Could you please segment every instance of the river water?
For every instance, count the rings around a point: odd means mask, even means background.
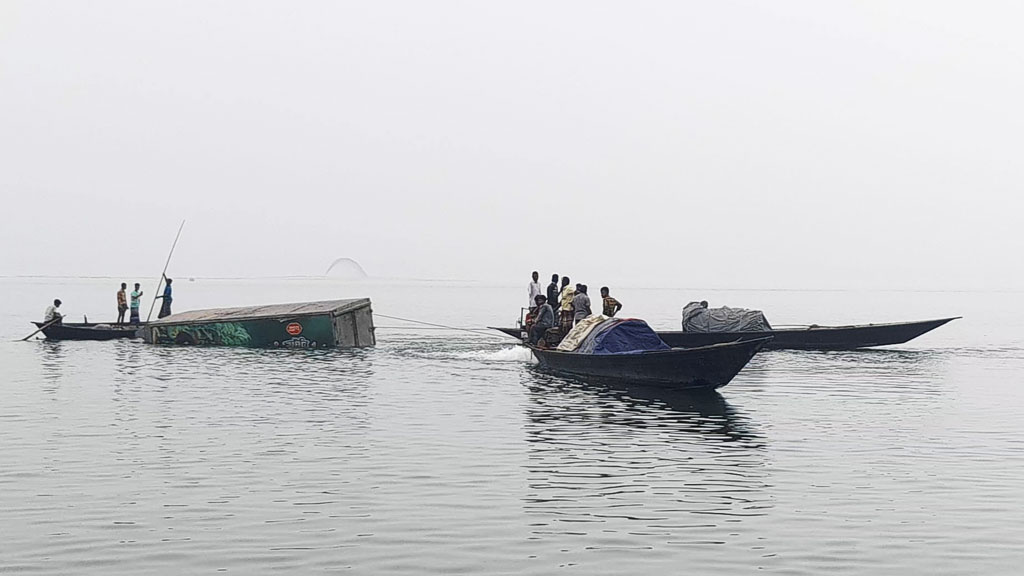
[[[884,350],[827,353],[763,352],[720,394],[696,396],[631,388],[615,389],[541,373],[513,341],[480,333],[433,330],[378,316],[378,347],[353,351],[282,351],[152,347],[139,342],[11,342],[27,334],[49,300],[60,296],[70,319],[110,320],[118,279],[1,279],[0,573],[51,574],[351,573],[364,574],[637,574],[668,573],[1017,574],[1024,560],[1024,318],[1016,293],[742,291],[616,287],[625,314],[647,318],[655,328],[676,328],[681,307],[691,300],[764,309],[774,324],[894,321],[961,315],[965,317],[909,344]],[[339,282],[324,280],[204,280],[176,282],[175,309],[368,296],[379,314],[471,328],[510,324],[526,297],[525,286],[429,282]]]

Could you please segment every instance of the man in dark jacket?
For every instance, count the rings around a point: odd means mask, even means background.
[[[553,274],[551,278],[551,282],[546,288],[547,295],[546,297],[547,303],[553,307],[558,306],[560,290],[558,285],[559,279],[559,274]]]
[[[572,300],[571,307],[574,323],[578,324],[582,320],[592,314],[591,307],[591,302],[587,293],[587,287],[583,284],[577,284],[575,294]]]
[[[530,336],[529,340],[530,344],[536,345],[546,332],[550,328],[554,325],[554,313],[552,307],[546,303],[546,297],[542,295],[538,295],[535,300],[537,306],[535,312],[535,320],[533,325],[530,330]]]

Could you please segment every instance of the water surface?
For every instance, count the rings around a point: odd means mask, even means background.
[[[30,332],[28,323],[56,295],[72,313],[102,319],[115,298],[109,281],[0,279],[5,306],[2,312],[0,439],[0,572],[36,574],[321,573],[408,574],[496,573],[547,574],[563,570],[584,574],[716,573],[1015,574],[1024,558],[1024,401],[1024,313],[1012,312],[1018,294],[707,291],[623,288],[617,291],[627,310],[661,328],[675,328],[680,308],[689,300],[763,308],[775,323],[909,320],[963,314],[962,319],[903,347],[861,352],[774,352],[760,354],[721,394],[697,395],[607,386],[543,374],[512,341],[473,333],[426,330],[379,317],[378,348],[353,351],[269,351],[151,347],[137,342],[10,342]],[[370,295],[378,313],[467,327],[509,323],[526,292],[524,287],[431,283],[201,280],[179,286],[174,305],[184,308]]]

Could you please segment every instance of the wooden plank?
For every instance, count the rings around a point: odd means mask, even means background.
[[[356,338],[357,346],[367,347],[375,345],[375,335],[373,329],[372,312],[369,306],[358,310],[353,313],[355,321]]]
[[[339,347],[347,348],[356,346],[356,331],[354,319],[352,314],[344,314],[336,318],[338,342]]]

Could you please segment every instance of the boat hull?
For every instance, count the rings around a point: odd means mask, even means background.
[[[139,337],[137,333],[142,326],[96,324],[92,323],[63,323],[48,326],[41,331],[47,339],[56,340],[104,341],[108,340],[135,338]],[[38,327],[42,328],[46,324],[42,322],[32,322]]]
[[[836,350],[845,350],[903,344],[951,321],[957,318],[946,318],[926,321],[886,324],[875,324],[839,327],[817,327],[751,332],[732,332],[710,333],[671,331],[657,333],[670,347],[688,347],[701,346],[730,341],[772,337],[771,341],[765,345],[765,349]]]
[[[690,349],[673,349],[630,354],[618,354],[598,355],[530,348],[542,368],[557,373],[625,383],[690,390],[719,388],[728,384],[770,339],[763,338]]]
[[[496,330],[514,338],[522,339],[526,339],[525,331],[520,328],[496,327],[487,327],[490,329]]]
[[[817,327],[751,332],[700,332],[658,331],[658,335],[667,345],[678,348],[691,348],[741,340],[748,340],[769,337],[773,339],[763,347],[768,350],[787,349],[810,350],[845,350],[902,344],[958,318],[958,317],[933,320],[886,324],[873,324],[838,327]],[[494,329],[519,339],[522,331],[518,328],[492,327]]]

